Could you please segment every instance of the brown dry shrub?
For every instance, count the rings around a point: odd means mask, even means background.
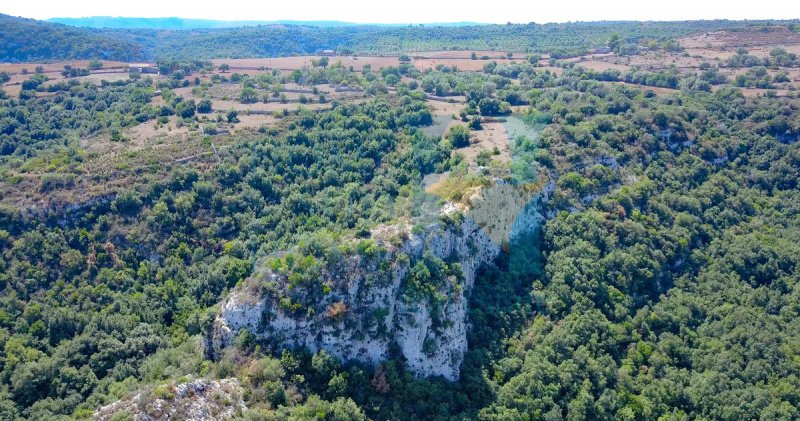
[[[343,301],[339,301],[333,303],[328,306],[326,314],[330,318],[335,319],[339,318],[345,314],[348,309],[346,305]]]

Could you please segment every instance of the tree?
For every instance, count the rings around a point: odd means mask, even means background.
[[[491,159],[492,153],[490,150],[486,149],[482,149],[478,152],[475,163],[479,166],[481,166],[485,167],[489,166]]]
[[[411,58],[407,55],[405,54],[403,54],[399,56],[399,62],[402,63],[409,63],[411,62]]]
[[[218,70],[223,73],[227,72],[230,68],[230,65],[226,63],[223,63],[218,66]]]
[[[502,102],[494,98],[484,97],[479,101],[478,106],[481,115],[485,116],[504,115],[509,113],[510,109],[508,103]]]
[[[608,43],[609,48],[613,51],[617,51],[621,44],[621,41],[619,36],[617,33],[613,33],[610,37]]]
[[[477,52],[472,52],[471,55],[471,59],[473,60],[477,60],[478,58],[477,54],[475,53]]]
[[[172,72],[175,68],[175,63],[171,61],[159,61],[157,64],[159,70],[159,74],[164,75],[168,75],[172,73]]]
[[[397,75],[393,74],[388,74],[384,79],[385,83],[391,86],[395,86],[399,81],[399,79]]]
[[[470,120],[468,125],[471,130],[482,130],[481,119],[479,116],[475,116]]]
[[[789,82],[791,81],[788,75],[785,71],[780,71],[775,75],[774,80],[774,82],[778,83],[782,83]]]
[[[212,111],[212,102],[209,98],[205,98],[201,100],[200,100],[197,106],[197,112],[203,114],[211,113]]]
[[[175,107],[175,111],[177,115],[183,118],[189,118],[195,115],[196,108],[195,101],[192,99],[178,102]]]
[[[469,130],[464,125],[458,124],[460,125],[453,126],[449,131],[446,138],[450,141],[454,148],[459,148],[469,146],[469,136],[470,138]]]
[[[254,89],[250,87],[244,87],[241,92],[239,99],[241,103],[245,104],[249,104],[258,102],[259,97],[258,92]]]

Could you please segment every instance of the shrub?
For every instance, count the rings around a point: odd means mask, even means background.
[[[469,146],[469,130],[463,125],[456,125],[450,129],[447,135],[447,139],[450,141],[454,148],[459,148]]]

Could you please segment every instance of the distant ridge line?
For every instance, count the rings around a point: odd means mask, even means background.
[[[490,25],[486,23],[468,22],[437,22],[417,24],[405,23],[390,24],[384,23],[360,23],[331,20],[316,21],[312,20],[307,21],[301,20],[225,20],[199,19],[172,17],[147,18],[129,17],[92,16],[79,18],[59,17],[47,19],[48,22],[59,23],[72,26],[104,29],[214,29],[235,28],[264,25],[289,25],[325,27],[362,26],[382,26],[393,27],[416,26],[439,26],[448,27]]]

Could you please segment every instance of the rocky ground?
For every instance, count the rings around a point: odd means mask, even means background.
[[[242,399],[242,390],[237,379],[210,380],[206,379],[190,379],[183,382],[177,382],[143,389],[132,395],[100,408],[94,415],[94,419],[100,421],[123,420],[146,421],[177,420],[198,421],[226,420],[241,414],[246,408]]]

